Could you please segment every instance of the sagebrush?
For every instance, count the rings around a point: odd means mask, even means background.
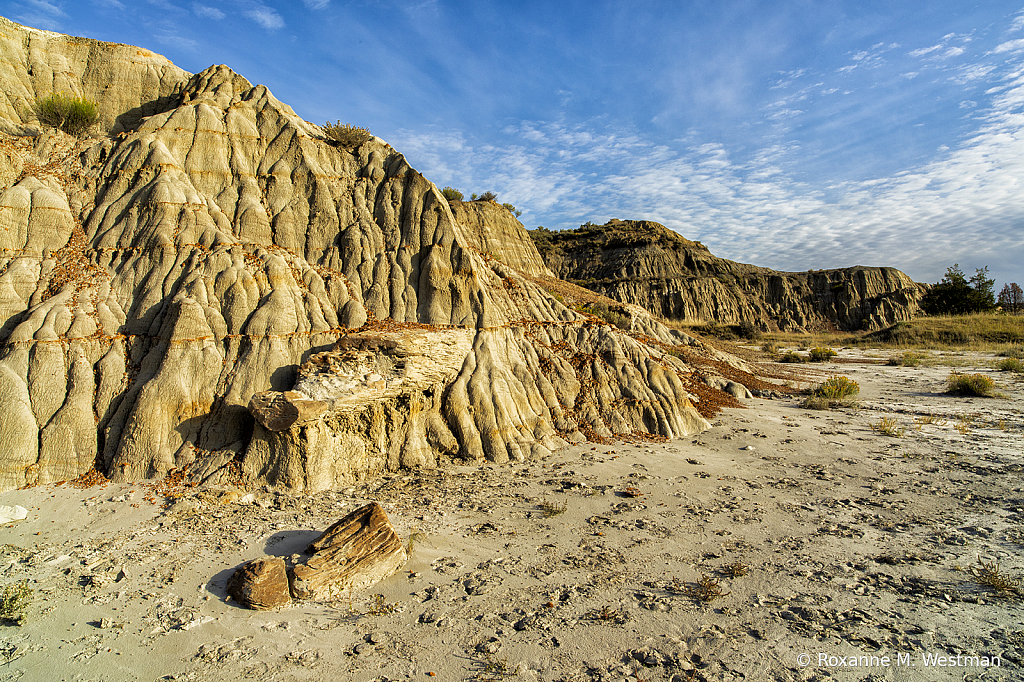
[[[321,126],[321,128],[328,139],[338,143],[343,147],[352,148],[357,147],[371,139],[373,135],[368,129],[348,124],[342,124],[339,119],[335,124],[328,121]]]
[[[809,357],[810,362],[831,362],[832,358],[836,357],[838,354],[835,350],[825,347],[815,347],[810,350]]]
[[[970,395],[982,397],[990,397],[995,395],[994,387],[994,383],[992,379],[982,374],[964,374],[953,371],[948,378],[948,383],[947,392],[962,395]]]
[[[812,391],[810,395],[801,406],[811,409],[826,409],[839,406],[855,406],[853,399],[859,394],[859,383],[845,376],[832,376]]]
[[[48,96],[36,99],[32,110],[40,122],[44,125],[61,130],[69,135],[80,136],[87,132],[99,119],[98,104],[92,101],[62,93],[55,93]]]

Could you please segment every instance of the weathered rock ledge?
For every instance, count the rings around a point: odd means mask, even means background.
[[[893,267],[856,267],[800,273],[787,273],[717,258],[698,242],[690,241],[659,224],[648,221],[613,220],[602,226],[586,225],[573,231],[553,232],[542,230],[530,231],[548,268],[558,277],[575,282],[612,299],[645,307],[659,317],[676,320],[728,323],[752,322],[763,330],[795,331],[820,329],[873,330],[911,319],[926,288]]]

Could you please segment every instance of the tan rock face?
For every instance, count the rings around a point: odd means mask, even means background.
[[[249,482],[313,491],[399,467],[434,467],[451,460],[504,462],[523,459],[587,436],[639,432],[679,437],[708,427],[691,402],[700,394],[684,387],[693,370],[665,349],[693,341],[641,314],[632,318],[632,335],[568,309],[524,275],[546,272],[512,216],[496,205],[459,221],[435,185],[411,168],[401,154],[376,137],[351,150],[331,143],[268,91],[220,65],[190,77],[158,56],[136,48],[74,39],[3,23],[1,80],[24,99],[38,91],[36,63],[68,64],[49,76],[88,96],[111,68],[139,81],[100,103],[109,121],[133,121],[117,135],[79,141],[56,131],[28,137],[11,105],[0,114],[0,282],[0,410],[0,489],[73,478],[95,466],[116,481],[156,478],[176,468],[206,483],[227,480],[239,454]]]
[[[551,275],[540,256],[535,245],[528,232],[512,213],[494,201],[480,201],[464,202],[458,201],[450,204],[454,216],[462,235],[469,245],[481,252],[487,254],[527,275]]]
[[[314,554],[305,564],[296,565],[292,570],[291,585],[292,594],[299,599],[324,600],[337,600],[353,591],[368,587],[393,574],[405,563],[407,556],[401,541],[380,505],[374,502],[355,510],[334,524],[308,546],[307,552]]]
[[[188,73],[177,67],[163,56],[142,48],[75,37],[25,27],[0,17],[0,84],[0,117],[15,123],[36,123],[30,109],[37,98],[56,93],[80,96],[98,103],[100,112],[100,128],[106,132],[117,133],[132,127],[143,117],[170,106],[177,98],[176,91],[189,77]]]
[[[654,222],[614,220],[603,226],[583,226],[577,230],[559,233],[531,231],[548,266],[559,277],[570,280],[618,301],[639,305],[660,316],[672,319],[732,323],[751,321],[766,330],[801,330],[835,328],[847,330],[876,329],[911,319],[925,288],[894,268],[857,267],[801,273],[786,273],[716,258],[703,245],[686,239]]]
[[[284,559],[278,558],[255,559],[240,566],[232,575],[227,584],[227,593],[244,607],[256,610],[267,610],[281,607],[290,603],[291,599],[289,588],[289,582]]]

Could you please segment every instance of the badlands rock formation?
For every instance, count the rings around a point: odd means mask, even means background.
[[[146,50],[47,33],[4,21],[0,27],[4,103],[0,111],[0,450],[0,489],[70,479],[96,468],[118,482],[182,474],[201,481],[231,481],[315,491],[400,466],[435,466],[448,460],[501,462],[528,457],[564,443],[620,435],[683,436],[705,428],[715,405],[733,399],[707,387],[754,380],[739,364],[637,313],[629,333],[566,307],[527,275],[544,272],[516,221],[499,224],[522,248],[487,232],[494,222],[472,205],[455,215],[436,187],[377,137],[351,149],[333,141],[266,90],[221,65],[191,76]],[[89,140],[40,129],[27,106],[38,96],[61,90],[98,100],[103,121]]]
[[[911,319],[925,288],[894,268],[862,267],[787,273],[717,258],[702,244],[684,238],[656,222],[612,220],[604,226],[585,225],[571,232],[531,231],[547,265],[557,277],[572,281],[611,298],[644,307],[659,316],[670,319],[735,323],[751,321],[764,330],[873,330]]]

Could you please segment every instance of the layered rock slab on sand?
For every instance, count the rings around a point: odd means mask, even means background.
[[[381,506],[374,502],[358,508],[331,526],[306,549],[314,555],[303,564],[296,565],[292,571],[291,590],[296,599],[335,600],[352,591],[368,587],[395,573],[408,559],[402,542]]]

